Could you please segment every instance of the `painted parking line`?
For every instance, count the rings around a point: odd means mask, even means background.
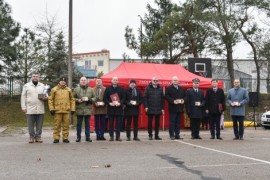
[[[191,146],[203,149],[206,149],[207,150],[216,152],[229,155],[232,156],[238,157],[251,160],[263,163],[268,164],[270,165],[270,161],[267,161],[259,159],[246,156],[236,154],[223,151],[210,148],[194,144],[185,142],[184,141],[174,140],[177,142]]]

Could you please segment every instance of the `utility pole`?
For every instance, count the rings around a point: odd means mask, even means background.
[[[73,18],[73,0],[69,0],[69,47],[68,64],[68,85],[71,89],[72,87],[72,70],[73,72],[72,63],[72,41],[73,35],[72,37],[73,20],[72,22]],[[73,116],[70,116],[70,125],[73,126]]]
[[[73,0],[69,0],[69,47],[68,64],[68,85],[71,89],[72,87],[72,70],[73,72],[72,63],[72,45],[73,47],[72,40],[73,36],[72,35],[73,23],[72,18],[73,20]]]
[[[142,28],[142,18],[139,14],[138,16],[140,19],[140,56],[142,62],[142,35],[143,37]]]

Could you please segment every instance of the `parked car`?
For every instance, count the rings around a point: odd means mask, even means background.
[[[261,125],[266,129],[270,128],[270,111],[263,113],[263,114],[261,118]]]

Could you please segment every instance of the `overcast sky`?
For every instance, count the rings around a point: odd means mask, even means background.
[[[146,11],[146,5],[148,3],[155,7],[154,0],[73,0],[73,53],[80,53],[98,51],[105,49],[110,51],[111,58],[122,58],[122,54],[125,52],[132,58],[138,58],[136,53],[127,49],[124,35],[126,26],[128,25],[133,28],[136,33],[140,23],[139,15],[143,16]],[[42,22],[47,11],[50,16],[57,15],[57,21],[63,29],[66,34],[68,33],[68,16],[69,0],[6,0],[12,8],[12,13],[13,17],[16,21],[20,22],[22,27],[28,27],[33,28],[38,22]],[[236,57],[240,58],[245,56],[242,48],[235,49],[236,53]],[[185,0],[171,0],[175,3],[183,2]]]

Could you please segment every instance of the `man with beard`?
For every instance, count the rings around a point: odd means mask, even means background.
[[[39,82],[39,73],[34,72],[32,75],[31,81],[27,83],[23,86],[23,88],[21,96],[21,107],[22,111],[26,114],[28,130],[30,138],[28,143],[34,143],[34,141],[39,143],[43,142],[41,138],[43,122],[44,114],[44,103],[47,99],[47,94],[44,84]],[[36,125],[36,129],[35,131],[35,127]]]

